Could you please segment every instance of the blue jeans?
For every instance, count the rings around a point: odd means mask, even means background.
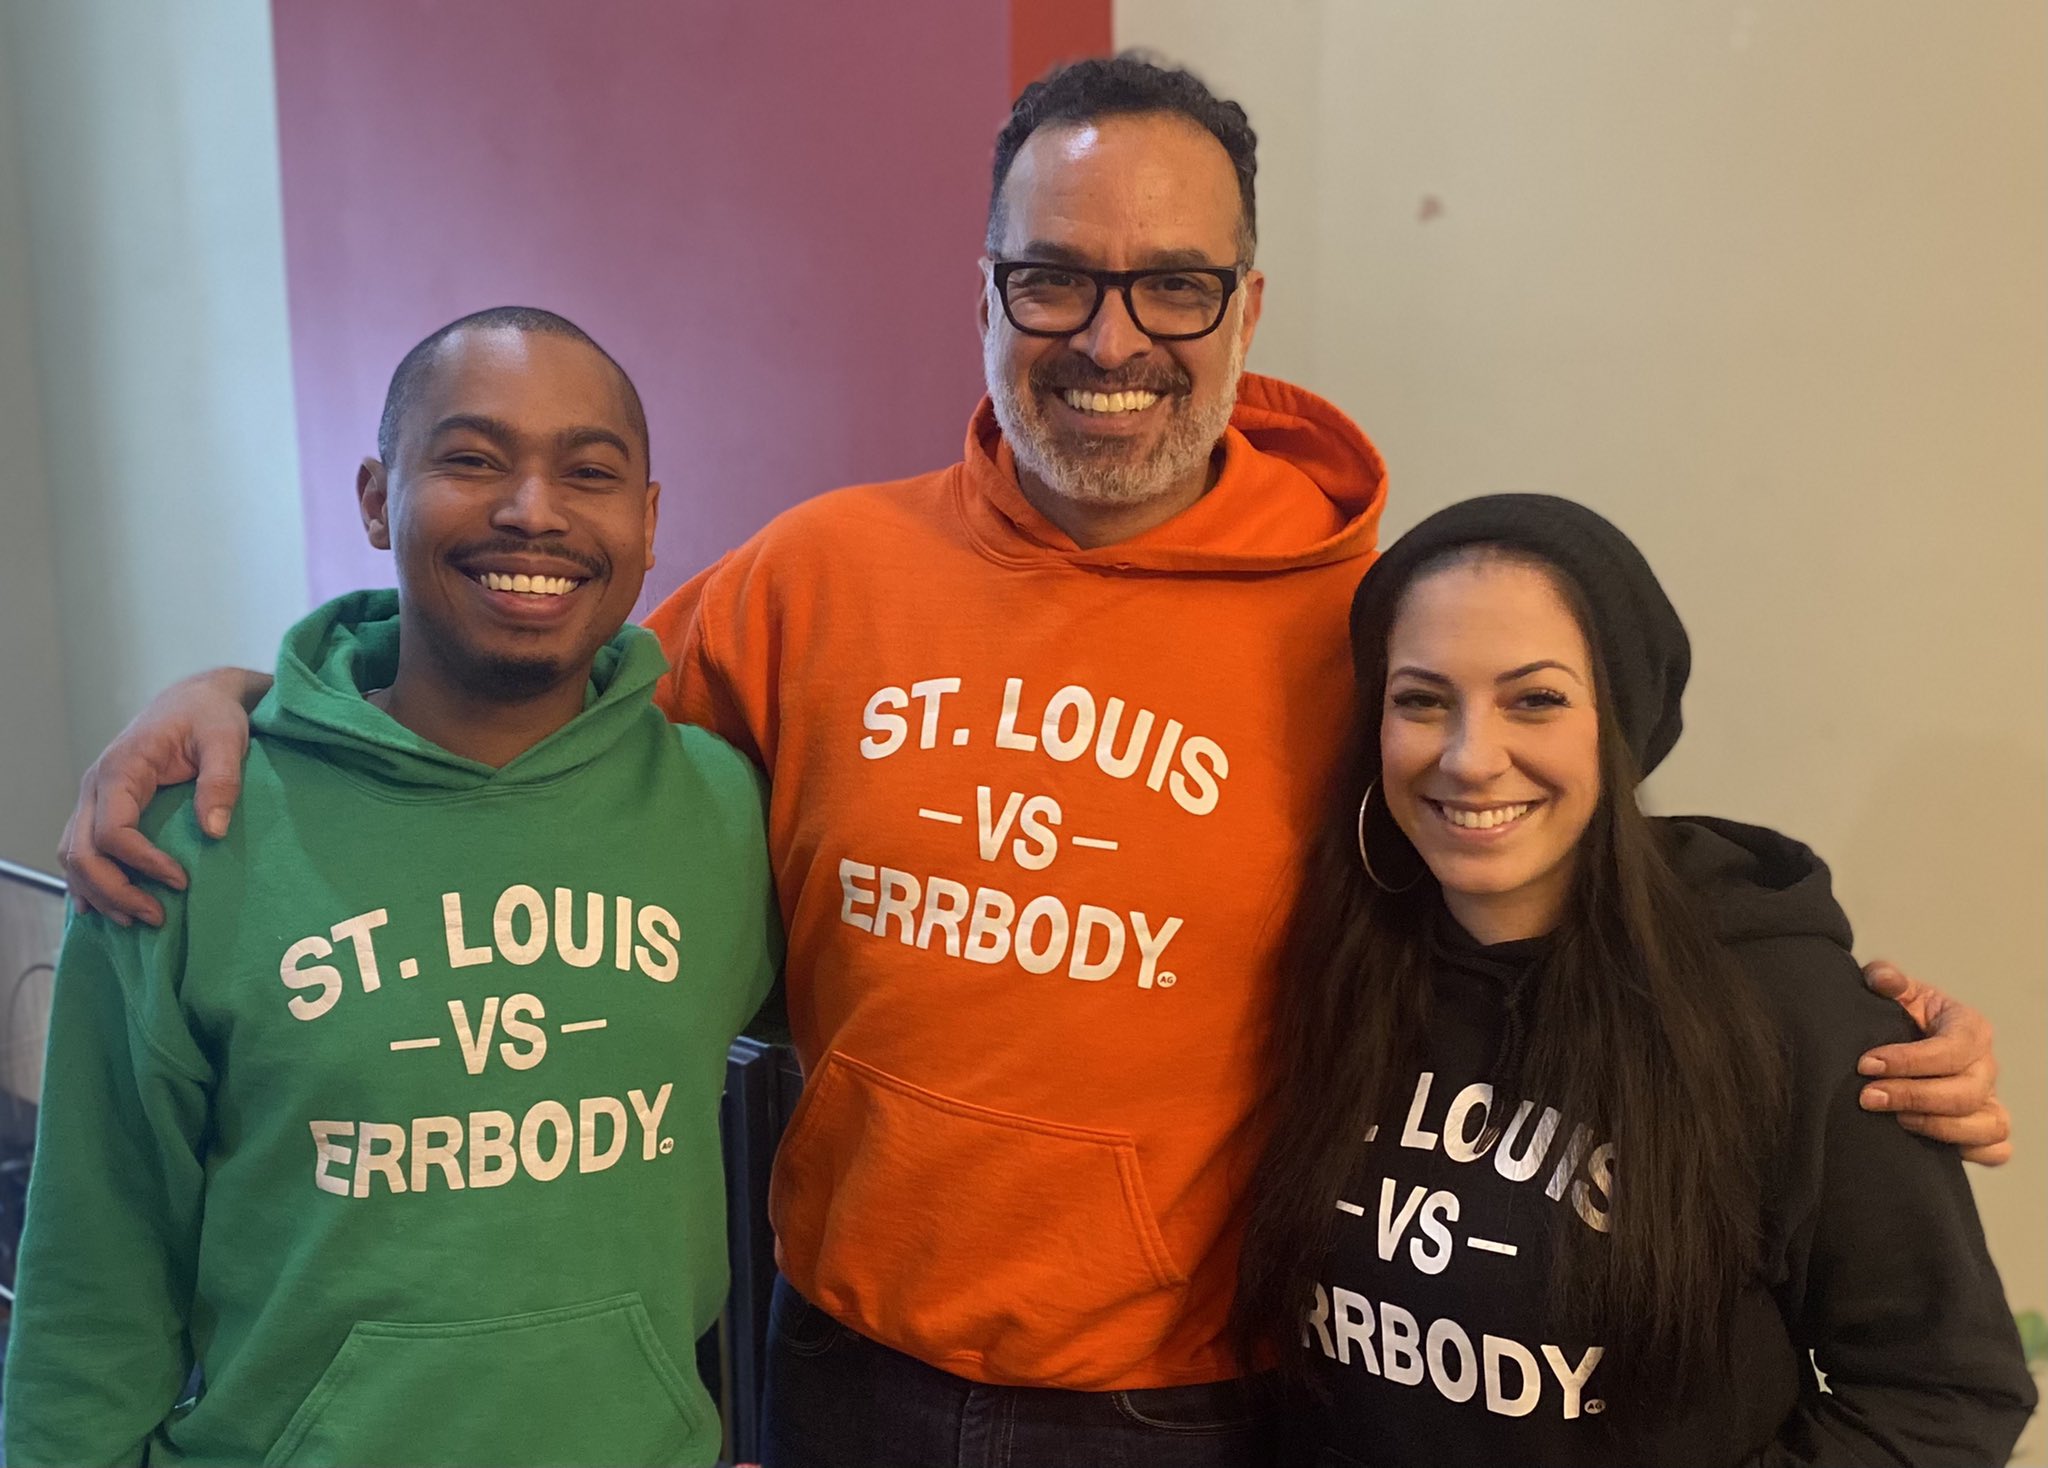
[[[845,1328],[778,1277],[771,1312],[766,1379],[764,1468],[1272,1468],[1274,1419],[1261,1388],[1252,1382],[1101,1392],[982,1385],[939,1370]]]

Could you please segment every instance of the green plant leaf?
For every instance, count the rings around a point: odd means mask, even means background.
[[[2014,1320],[2020,1336],[2026,1361],[2030,1367],[2048,1360],[2048,1320],[2041,1311],[2029,1309],[2015,1313]]]

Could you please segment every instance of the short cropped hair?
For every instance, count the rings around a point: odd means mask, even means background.
[[[1034,132],[1045,126],[1091,123],[1111,116],[1164,114],[1182,116],[1214,136],[1230,158],[1237,180],[1242,209],[1238,245],[1242,260],[1250,262],[1256,247],[1255,175],[1257,138],[1241,105],[1216,97],[1202,81],[1187,70],[1162,66],[1140,52],[1128,51],[1111,58],[1090,58],[1062,65],[1023,89],[996,141],[988,219],[987,247],[993,254],[1003,227],[1003,188],[1018,152]]]
[[[386,393],[377,436],[378,456],[388,466],[392,464],[402,420],[423,392],[439,347],[450,335],[463,330],[507,329],[576,341],[590,347],[612,367],[618,378],[631,428],[646,456],[649,451],[649,436],[642,402],[632,379],[609,353],[581,328],[557,313],[534,307],[507,305],[474,312],[440,327],[408,351],[395,370]]]

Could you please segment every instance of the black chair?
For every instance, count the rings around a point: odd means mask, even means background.
[[[759,1459],[768,1318],[775,1272],[774,1241],[768,1218],[769,1177],[775,1151],[802,1087],[801,1073],[793,1048],[742,1035],[728,1050],[727,1082],[721,1110],[727,1192],[731,1289],[718,1334],[718,1359],[715,1383],[726,1427],[726,1458],[743,1463]]]

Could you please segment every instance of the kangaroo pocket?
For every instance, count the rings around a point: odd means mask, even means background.
[[[709,1464],[719,1444],[702,1384],[685,1380],[661,1344],[638,1294],[626,1294],[577,1306],[460,1323],[358,1322],[265,1459],[267,1465],[449,1465]]]
[[[833,1051],[807,1082],[802,1114],[778,1154],[770,1206],[791,1279],[808,1297],[857,1329],[935,1365],[988,1381],[1100,1390],[1143,1366],[1174,1317],[1186,1279],[1170,1258],[1148,1200],[1135,1146],[1128,1134],[1041,1121],[944,1097]]]

